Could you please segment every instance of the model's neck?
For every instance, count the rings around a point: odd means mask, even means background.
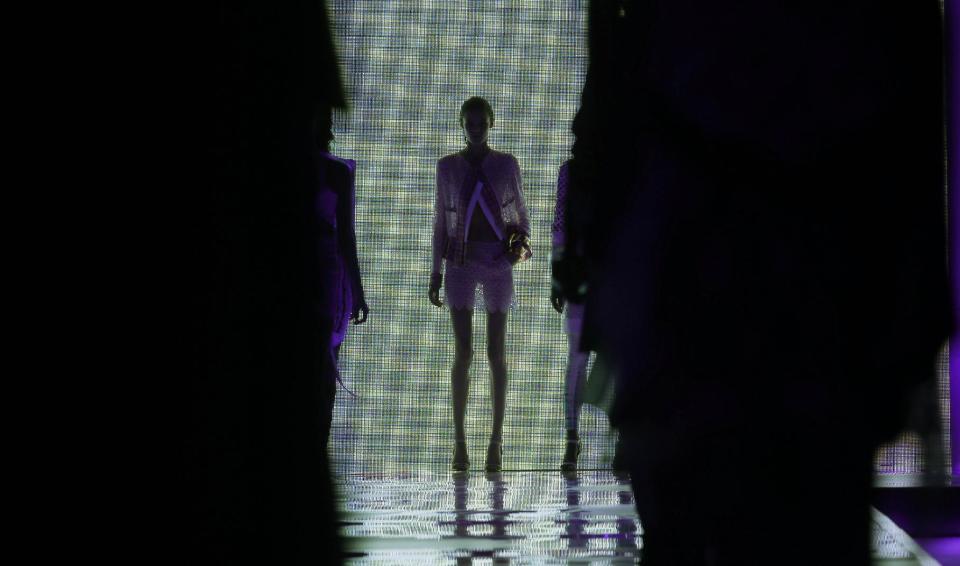
[[[489,148],[488,143],[484,142],[481,144],[475,144],[469,143],[465,149],[465,153],[469,156],[474,158],[482,156],[489,152]]]

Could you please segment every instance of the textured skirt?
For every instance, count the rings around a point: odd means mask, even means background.
[[[504,244],[500,242],[467,242],[465,253],[465,263],[457,266],[454,261],[447,260],[444,289],[446,302],[451,309],[469,309],[482,308],[489,312],[507,312],[514,304],[512,269]]]

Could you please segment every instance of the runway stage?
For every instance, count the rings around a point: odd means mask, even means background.
[[[643,529],[636,512],[628,477],[599,469],[565,476],[559,472],[531,471],[488,474],[473,472],[466,474],[440,473],[354,474],[342,476],[338,482],[342,529],[346,550],[356,555],[347,564],[554,564],[573,563],[628,564],[642,563]],[[934,564],[914,542],[885,516],[874,513],[874,549],[875,565],[895,566]],[[783,549],[785,553],[808,552],[811,565],[830,563],[817,550],[815,525],[810,525],[810,533],[799,533],[796,548]]]

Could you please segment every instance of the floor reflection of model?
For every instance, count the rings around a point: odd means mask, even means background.
[[[582,472],[565,476],[558,473],[523,472],[519,473],[466,474],[407,476],[402,479],[347,477],[340,487],[342,518],[350,523],[341,530],[351,551],[366,553],[368,559],[403,562],[471,564],[474,558],[504,564],[511,561],[602,560],[606,563],[634,564],[639,554],[636,535],[641,532],[633,504],[628,478],[608,472]]]
[[[607,471],[580,472],[573,474],[550,472],[423,474],[361,474],[342,476],[338,485],[344,545],[355,557],[348,564],[384,563],[417,565],[491,563],[575,563],[634,564],[642,556],[643,527],[635,511],[634,499],[628,476]],[[913,543],[881,518],[874,520],[873,557],[876,565],[911,564]],[[811,564],[817,564],[818,525],[812,524],[807,532],[797,533],[798,544],[783,552],[803,552],[811,557]]]

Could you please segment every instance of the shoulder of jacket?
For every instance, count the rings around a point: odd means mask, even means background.
[[[348,158],[341,157],[325,151],[322,155],[334,161],[339,162],[347,166],[349,169],[354,170],[356,166],[356,160]]]
[[[460,155],[456,153],[452,153],[454,154],[449,154],[442,157],[438,160],[437,164],[438,168],[442,167],[446,168],[451,166],[456,160]]]
[[[327,167],[327,171],[336,174],[346,174],[348,175],[354,170],[349,161],[355,164],[352,160],[347,160],[328,154],[321,154]]]
[[[495,150],[491,150],[491,155],[489,156],[494,158],[497,167],[502,169],[507,168],[514,168],[519,171],[520,166],[518,160],[513,154],[505,152],[500,152]]]

